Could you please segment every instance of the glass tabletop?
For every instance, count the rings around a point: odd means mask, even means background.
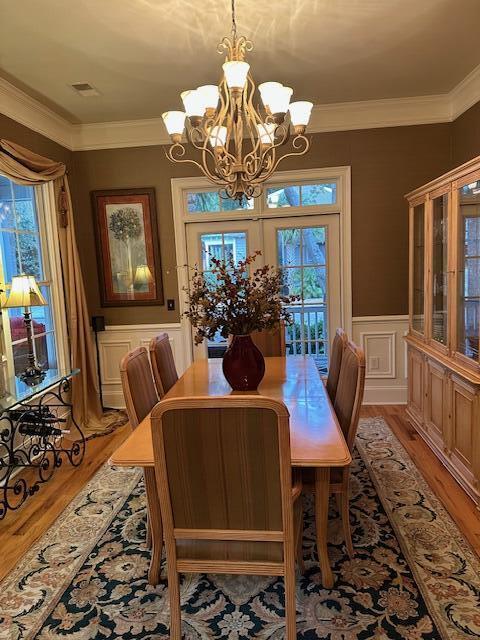
[[[27,402],[35,396],[49,390],[57,385],[63,379],[69,379],[78,374],[81,369],[63,369],[53,368],[47,370],[45,377],[40,383],[34,386],[29,386],[16,377],[7,378],[5,382],[6,390],[6,395],[0,398],[0,411],[5,411],[12,408],[17,404]]]

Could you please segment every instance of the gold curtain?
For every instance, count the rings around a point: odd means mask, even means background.
[[[76,419],[80,421],[87,436],[108,432],[119,422],[118,414],[103,414],[99,396],[88,310],[75,235],[71,197],[65,165],[41,156],[15,143],[5,140],[0,140],[0,173],[18,184],[33,186],[52,181],[54,186],[58,220],[60,251],[64,284],[72,368],[79,368],[81,373],[73,378],[72,387],[72,400]]]

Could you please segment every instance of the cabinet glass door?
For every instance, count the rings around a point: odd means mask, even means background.
[[[413,298],[412,321],[412,327],[416,332],[424,333],[425,318],[424,313],[424,269],[425,247],[425,206],[423,203],[414,207],[413,214]]]
[[[448,195],[444,194],[433,199],[432,204],[432,240],[433,244],[432,251],[432,338],[443,345],[447,345],[448,326],[447,307],[448,265]]]
[[[458,288],[457,351],[470,358],[478,360],[479,356],[480,316],[480,182],[474,182],[460,188],[459,193],[458,265]]]

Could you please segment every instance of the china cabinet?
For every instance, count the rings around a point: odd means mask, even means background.
[[[410,229],[409,330],[407,337],[408,361],[408,414],[413,425],[472,498],[480,506],[480,191],[480,156],[408,194]]]

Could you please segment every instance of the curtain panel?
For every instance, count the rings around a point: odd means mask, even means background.
[[[75,417],[81,422],[84,433],[88,436],[106,433],[118,422],[118,414],[103,414],[100,402],[88,310],[74,228],[72,202],[65,165],[41,156],[15,143],[1,139],[0,144],[0,173],[18,184],[34,186],[52,181],[54,187],[63,277],[70,349],[71,367],[80,369],[80,374],[74,377],[72,383],[72,401],[75,411]]]

